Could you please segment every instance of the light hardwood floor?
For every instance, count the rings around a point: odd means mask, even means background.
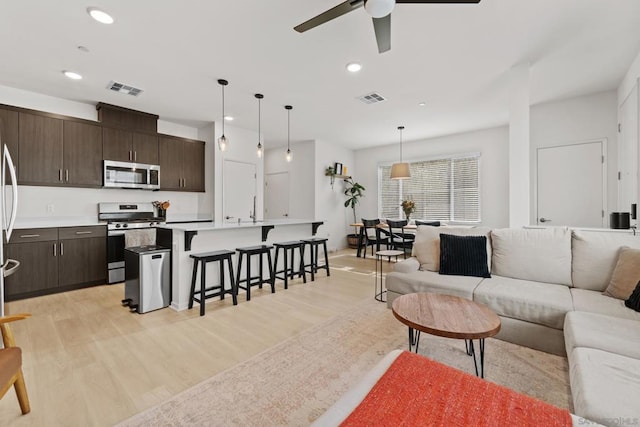
[[[141,315],[130,312],[120,304],[123,294],[123,285],[101,286],[76,291],[7,303],[6,313],[30,312],[34,317],[13,324],[17,344],[23,348],[23,367],[32,410],[28,415],[21,415],[15,393],[11,389],[0,402],[0,425],[31,426],[108,426],[127,418],[219,372],[245,360],[329,318],[345,311],[364,298],[373,298],[375,265],[373,258],[361,259],[355,257],[355,250],[344,250],[331,255],[331,278],[320,272],[315,282],[297,280],[285,291],[281,281],[276,281],[276,294],[271,294],[266,285],[262,290],[252,288],[252,300],[246,303],[244,294],[239,295],[239,305],[234,307],[229,296],[223,302],[212,298],[206,302],[206,315],[200,318],[196,303],[193,310],[177,312],[169,308]],[[392,264],[384,262],[385,271],[392,269]]]

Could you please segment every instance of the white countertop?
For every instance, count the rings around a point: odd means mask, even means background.
[[[202,222],[192,223],[184,223],[168,224],[158,227],[161,228],[183,231],[208,231],[223,230],[243,228],[256,228],[266,226],[276,226],[289,225],[310,224],[316,222],[324,222],[317,220],[303,219],[299,220],[293,219],[285,219],[281,220],[267,220],[254,222],[241,222],[239,225],[237,222],[229,223]]]
[[[97,215],[92,217],[42,217],[16,218],[15,229],[38,228],[51,228],[62,227],[85,226],[107,225],[103,222],[98,222]]]

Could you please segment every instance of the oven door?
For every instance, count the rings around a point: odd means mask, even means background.
[[[108,283],[110,284],[123,282],[125,279],[125,264],[124,260],[125,240],[125,232],[121,230],[109,230],[107,238],[107,256],[108,278]]]

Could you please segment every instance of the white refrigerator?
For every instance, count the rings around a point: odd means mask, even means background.
[[[0,245],[0,317],[4,317],[4,284],[5,278],[15,272],[18,268],[20,264],[18,260],[7,259],[4,250],[4,243],[8,243],[15,224],[16,214],[17,216],[18,197],[16,171],[7,146],[0,141],[0,147],[2,147],[2,155],[0,171],[1,176],[0,185],[0,224],[4,238]],[[9,190],[7,187],[6,178],[8,174],[11,180],[10,187],[11,198],[7,198]]]

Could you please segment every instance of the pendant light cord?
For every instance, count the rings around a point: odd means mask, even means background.
[[[222,85],[222,134],[224,137],[224,131],[225,113],[225,100],[224,93],[225,93],[224,89],[224,85]]]
[[[261,129],[261,100],[262,99],[258,98],[258,114],[259,118],[258,125],[258,142],[260,145]]]
[[[287,146],[289,151],[290,149],[290,109],[287,109],[288,121],[288,132],[287,136],[288,146]]]
[[[402,132],[404,128],[404,126],[399,126],[398,129],[400,132],[400,163],[404,162],[403,161],[402,141]]]

